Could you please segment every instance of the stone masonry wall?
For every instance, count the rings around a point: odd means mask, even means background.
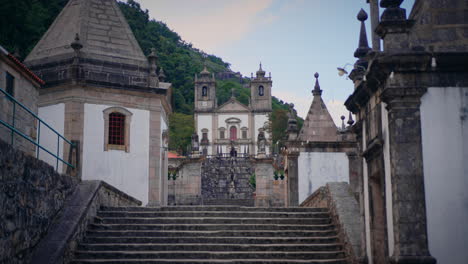
[[[32,249],[45,234],[56,215],[61,209],[66,199],[72,192],[78,183],[78,179],[56,173],[50,165],[13,148],[8,144],[0,140],[0,263],[28,263]]]
[[[33,112],[37,114],[38,89],[26,78],[16,70],[0,60],[0,89],[5,89],[6,80],[5,79],[5,73],[7,72],[13,75],[15,79],[14,84],[14,91],[12,96]],[[17,105],[16,104],[15,115],[15,126],[19,131],[35,140],[37,137],[37,124],[32,115]],[[13,125],[13,101],[9,99],[2,93],[0,95],[0,119],[10,125]],[[23,151],[29,154],[33,154],[35,150],[35,146],[25,139],[15,133],[13,143],[14,147]],[[11,144],[11,130],[0,124],[0,139]]]
[[[201,162],[199,159],[187,160],[184,164],[176,164],[179,166],[179,170],[177,172],[175,181],[172,177],[168,181],[168,205],[201,205]]]
[[[256,160],[255,166],[256,184],[256,188],[255,207],[284,207],[286,204],[286,179],[280,179],[274,180],[274,168],[272,164],[272,160],[265,159]]]

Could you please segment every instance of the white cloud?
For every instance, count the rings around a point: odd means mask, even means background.
[[[261,26],[271,23],[276,20],[276,16],[266,11],[271,5],[274,0],[227,0],[223,1],[215,0],[190,1],[184,0],[162,1],[141,0],[142,7],[148,9],[151,17],[164,22],[172,29],[176,31],[184,40],[205,51],[210,53],[214,52],[216,48],[228,43],[242,39],[245,35]]]

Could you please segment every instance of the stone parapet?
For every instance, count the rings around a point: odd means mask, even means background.
[[[88,226],[96,216],[99,209],[104,206],[140,206],[141,202],[110,185],[102,181],[83,181],[74,192],[66,202],[64,208],[60,212],[55,221],[44,238],[35,248],[30,263],[44,264],[48,263],[52,264],[65,263],[69,263],[73,257],[73,252],[77,247],[78,243],[83,239]]]
[[[332,182],[323,187],[320,188],[316,191],[299,206],[304,207],[323,207],[328,208],[333,222],[337,228],[340,241],[344,246],[344,250],[349,263],[357,264],[358,263],[363,263],[364,259],[361,252],[363,252],[361,242],[362,240],[361,235],[363,232],[363,224],[360,215],[360,211],[358,202],[355,197],[353,192],[348,183],[342,182]]]

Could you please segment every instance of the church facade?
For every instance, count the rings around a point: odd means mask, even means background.
[[[194,116],[196,133],[200,141],[200,152],[204,155],[219,155],[229,153],[233,146],[238,155],[256,155],[260,153],[265,154],[270,154],[270,149],[264,145],[265,152],[262,145],[259,150],[258,137],[266,139],[266,146],[270,145],[271,139],[271,135],[269,121],[269,116],[272,111],[272,99],[271,95],[272,83],[271,76],[266,78],[265,73],[260,63],[260,68],[256,73],[256,77],[252,78],[250,85],[251,96],[249,105],[245,105],[236,100],[234,95],[225,103],[218,106],[216,95],[216,81],[214,75],[209,72],[205,67],[201,73],[195,77],[195,112]]]

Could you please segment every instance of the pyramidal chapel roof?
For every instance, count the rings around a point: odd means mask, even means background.
[[[302,128],[299,134],[299,140],[304,141],[313,141],[318,142],[337,141],[337,128],[321,96],[322,92],[318,80],[319,76],[317,72],[315,75],[316,81],[315,86],[312,92],[314,96],[312,103],[308,112]]]
[[[39,42],[25,60],[27,64],[31,65],[57,59],[58,57],[63,58],[73,56],[73,50],[69,44],[75,39],[75,35],[78,33],[83,47],[80,52],[84,58],[92,58],[126,64],[147,66],[148,62],[115,0],[70,0],[47,31]]]

